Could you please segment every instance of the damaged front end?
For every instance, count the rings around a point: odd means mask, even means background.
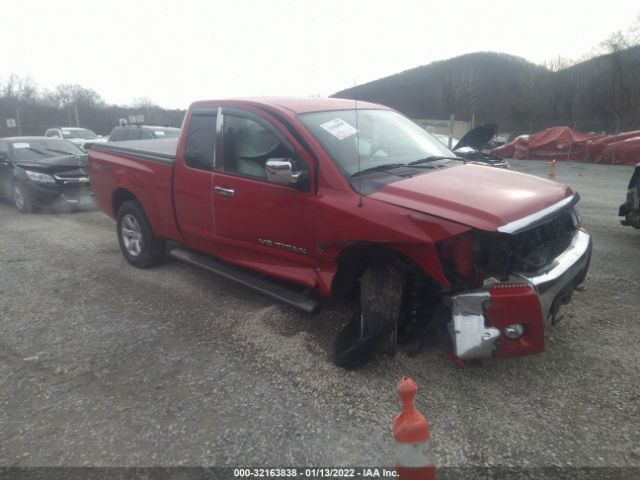
[[[557,211],[544,212],[544,216],[525,219],[495,233],[477,232],[463,242],[458,242],[453,253],[448,248],[441,249],[444,265],[455,284],[454,293],[445,296],[444,303],[451,309],[451,318],[447,326],[451,340],[453,353],[462,360],[500,356],[506,357],[530,355],[542,351],[544,347],[544,328],[554,321],[561,305],[568,303],[574,290],[585,278],[590,260],[592,244],[590,236],[580,225],[580,217],[573,206],[575,202],[559,206]],[[470,255],[473,259],[469,262],[463,261]]]

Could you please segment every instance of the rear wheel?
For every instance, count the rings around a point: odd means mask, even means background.
[[[28,213],[33,211],[33,207],[29,195],[19,183],[14,183],[12,187],[12,194],[14,205],[17,210],[22,213]]]
[[[397,327],[401,312],[403,293],[403,276],[400,270],[389,263],[374,263],[367,268],[360,278],[360,309],[340,333],[334,342],[333,349],[334,362],[338,365],[347,368],[355,368],[364,364],[372,357],[378,347],[391,342],[394,347],[397,333]]]
[[[140,204],[135,199],[124,203],[118,211],[117,220],[117,231],[120,248],[127,261],[134,266],[140,268],[147,268],[158,264],[163,260],[165,251],[165,242],[154,235],[148,220]]]

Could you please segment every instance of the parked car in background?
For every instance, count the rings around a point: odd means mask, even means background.
[[[640,229],[640,162],[636,166],[629,183],[627,191],[626,202],[619,206],[619,216],[624,217],[621,221],[622,225],[635,227],[635,228]]]
[[[146,268],[162,262],[168,245],[171,256],[216,273],[312,314],[320,310],[318,299],[311,292],[324,296],[347,296],[360,299],[360,307],[334,342],[334,359],[339,365],[352,366],[367,358],[377,347],[441,332],[454,354],[463,360],[495,356],[514,357],[543,351],[544,331],[586,276],[591,252],[591,237],[582,227],[575,206],[580,196],[565,185],[524,174],[472,164],[458,157],[418,125],[387,107],[360,101],[356,111],[351,100],[266,98],[195,102],[186,113],[181,139],[98,144],[89,151],[89,172],[98,205],[116,221],[117,236],[124,258],[135,267]]]
[[[501,157],[489,153],[484,150],[495,136],[498,126],[497,124],[485,124],[472,129],[468,132],[460,139],[442,134],[433,134],[440,142],[449,148],[449,141],[451,137],[451,150],[458,156],[471,162],[489,165],[494,167],[508,169],[510,168],[509,163]]]
[[[68,206],[80,206],[92,193],[90,188],[87,167],[87,157],[84,151],[69,141],[57,138],[35,137],[0,138],[0,194],[11,200],[19,212],[29,212],[36,208],[62,204]]]
[[[127,125],[115,127],[110,134],[108,141],[113,142],[133,140],[146,140],[170,138],[177,138],[180,134],[180,128],[159,126],[141,125]]]
[[[46,130],[44,136],[50,138],[61,138],[69,141],[86,151],[89,146],[94,143],[106,142],[106,139],[97,135],[91,130],[85,128],[71,127],[55,127]]]

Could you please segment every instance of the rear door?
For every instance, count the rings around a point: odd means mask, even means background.
[[[228,246],[238,252],[242,250],[239,260],[255,268],[260,268],[260,263],[270,266],[264,269],[273,272],[287,267],[312,265],[315,248],[312,225],[313,199],[310,162],[304,151],[276,127],[272,120],[256,113],[244,110],[223,108],[221,112],[222,127],[217,148],[213,189],[214,195],[214,223],[216,235]],[[301,188],[270,183],[266,177],[265,164],[268,159],[290,159],[294,164],[294,171],[304,171],[308,181]]]
[[[184,135],[178,148],[174,178],[174,196],[177,219],[187,244],[193,248],[202,251],[215,254],[215,237],[213,217],[213,163],[214,159],[218,113],[217,108],[193,109]]]

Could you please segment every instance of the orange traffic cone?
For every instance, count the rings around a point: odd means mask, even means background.
[[[548,178],[551,179],[555,179],[555,175],[556,171],[557,163],[556,159],[553,159],[550,165],[550,170],[548,174]]]
[[[414,401],[417,391],[417,384],[410,378],[402,377],[397,384],[397,392],[401,399],[403,406],[402,412],[393,420],[393,434],[396,444],[396,469],[398,478],[402,480],[434,480],[436,468],[430,444],[430,430],[426,418],[415,409]]]

